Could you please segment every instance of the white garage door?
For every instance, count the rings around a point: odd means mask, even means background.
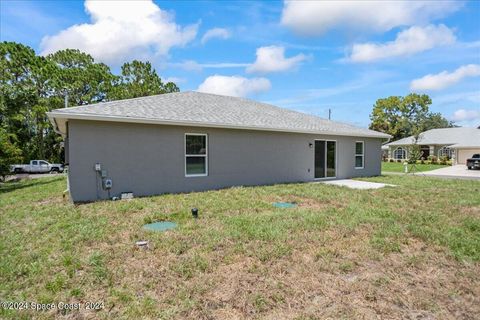
[[[466,163],[466,159],[471,158],[473,154],[478,153],[480,153],[480,149],[461,149],[457,150],[457,163],[460,164],[464,164]]]

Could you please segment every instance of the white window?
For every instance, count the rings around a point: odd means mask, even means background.
[[[447,157],[450,159],[451,159],[454,153],[454,150],[448,147],[445,146],[438,150],[438,158],[446,156]]]
[[[355,168],[358,169],[363,169],[364,167],[364,142],[362,141],[356,141],[355,144]]]
[[[208,143],[206,134],[188,133],[185,136],[185,174],[187,177],[204,176],[208,176],[208,163],[207,159],[208,155],[207,147]]]
[[[394,159],[399,160],[407,159],[406,158],[406,150],[401,147],[398,147],[398,148],[394,150]]]

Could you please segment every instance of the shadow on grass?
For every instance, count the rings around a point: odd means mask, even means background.
[[[45,178],[33,179],[25,181],[0,183],[0,194],[8,193],[13,191],[36,186],[49,184],[57,181],[62,178],[58,177],[56,177],[51,179]]]

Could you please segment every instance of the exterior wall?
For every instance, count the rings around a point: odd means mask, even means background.
[[[337,140],[337,178],[379,175],[381,171],[381,139],[332,136],[211,128],[202,128],[77,120],[71,120],[68,125],[69,153],[69,180],[71,197],[76,202],[90,201],[108,198],[108,193],[101,188],[101,179],[94,170],[95,163],[100,163],[113,183],[109,196],[119,196],[121,192],[133,192],[135,196],[143,196],[166,193],[186,192],[220,188],[238,185],[254,185],[310,181],[314,181],[314,149],[308,146],[316,139]],[[208,133],[208,177],[185,177],[184,133]],[[355,141],[365,141],[365,169],[354,169]]]

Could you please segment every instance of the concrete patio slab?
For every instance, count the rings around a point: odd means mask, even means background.
[[[354,189],[361,189],[365,190],[372,189],[379,189],[387,186],[391,187],[395,187],[396,185],[380,183],[373,182],[361,181],[349,179],[340,179],[342,180],[338,180],[322,181],[321,183],[332,185],[341,186],[343,186]]]

